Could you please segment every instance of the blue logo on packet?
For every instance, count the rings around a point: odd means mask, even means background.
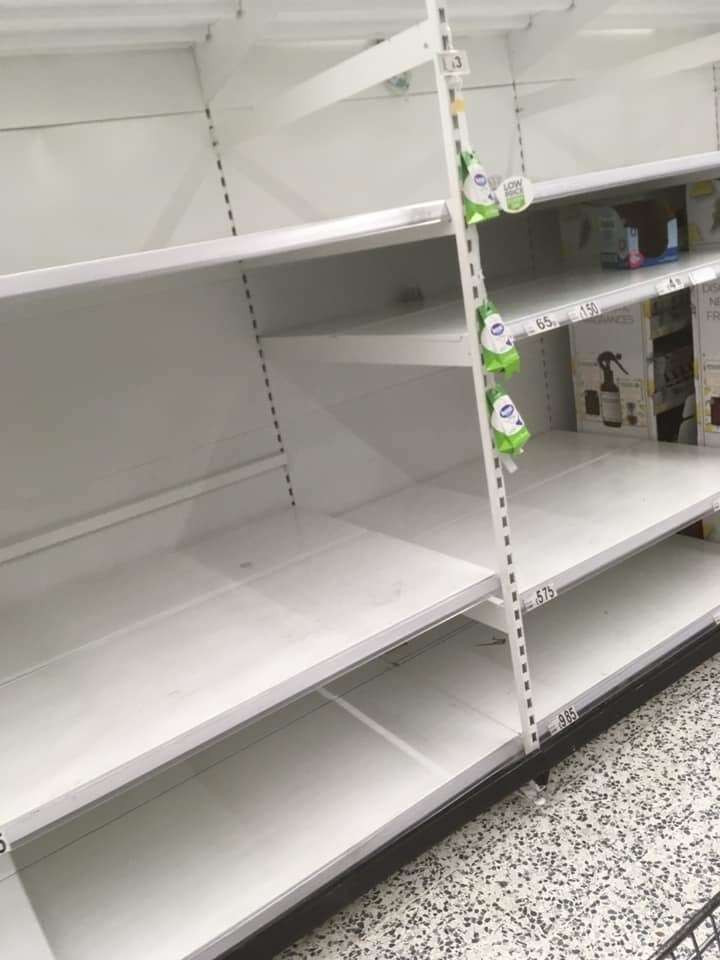
[[[494,322],[490,328],[490,332],[495,336],[499,336],[503,334],[505,329],[503,322]]]
[[[473,178],[476,185],[481,186],[485,186],[487,183],[487,179],[484,175],[480,173],[476,173]]]
[[[501,407],[500,412],[500,416],[504,418],[511,418],[514,414],[514,407],[511,403],[506,403]]]

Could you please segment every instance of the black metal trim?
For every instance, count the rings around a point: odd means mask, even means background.
[[[531,780],[542,781],[554,766],[720,650],[720,629],[712,628],[697,635],[605,695],[583,712],[574,724],[554,736],[544,738],[539,750],[497,770],[429,817],[332,881],[224,955],[222,960],[268,960],[393,873],[475,817]]]

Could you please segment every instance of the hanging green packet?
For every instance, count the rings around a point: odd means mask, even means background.
[[[507,329],[493,302],[489,300],[477,309],[477,317],[480,330],[480,340],[484,365],[487,372],[501,373],[508,377],[517,372],[520,366],[520,357],[513,336]]]
[[[500,209],[486,173],[474,151],[466,151],[461,154],[460,171],[462,186],[464,212],[466,224],[470,225],[500,216]]]
[[[510,397],[501,389],[496,386],[487,391],[487,400],[491,413],[491,424],[496,448],[499,453],[512,454],[520,452],[530,439],[531,435]]]

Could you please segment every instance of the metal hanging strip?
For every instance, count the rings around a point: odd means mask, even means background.
[[[453,50],[447,3],[443,0],[425,0],[436,52],[434,65],[449,183],[449,207],[455,231],[482,446],[493,523],[497,560],[497,571],[500,579],[507,632],[522,727],[523,742],[527,753],[540,747],[531,687],[522,611],[513,561],[505,481],[500,456],[493,445],[486,393],[495,383],[495,377],[484,370],[477,326],[477,310],[487,299],[480,257],[477,229],[465,225],[460,178],[460,155],[471,148],[460,76],[468,71],[463,53]]]

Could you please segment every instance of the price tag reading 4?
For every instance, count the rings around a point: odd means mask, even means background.
[[[527,336],[531,336],[543,333],[556,328],[559,326],[559,322],[551,316],[545,315],[535,318],[526,325],[526,332]]]
[[[442,65],[444,74],[452,76],[467,75],[470,73],[469,60],[466,52],[462,50],[451,50],[442,53]]]
[[[568,316],[571,322],[576,322],[595,318],[600,316],[602,312],[598,303],[592,299],[576,306],[569,311]]]
[[[549,724],[549,729],[551,734],[555,734],[575,723],[579,719],[576,709],[571,705],[552,718]]]
[[[672,275],[659,282],[656,287],[657,294],[660,296],[666,295],[680,290],[685,287],[685,281],[683,277],[679,275]]]
[[[552,583],[548,583],[536,589],[534,593],[525,600],[525,609],[530,610],[543,606],[556,598],[557,592]]]

